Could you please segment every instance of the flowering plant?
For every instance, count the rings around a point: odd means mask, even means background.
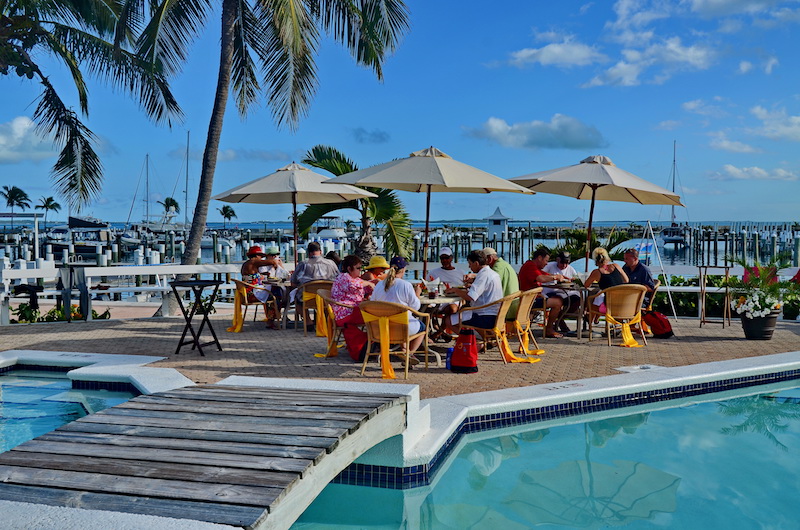
[[[742,279],[733,278],[728,282],[733,292],[733,298],[731,302],[731,309],[745,318],[752,319],[767,316],[774,310],[780,310],[782,306],[782,292],[791,289],[792,283],[778,280],[778,270],[781,265],[776,261],[765,266],[755,263],[752,267],[740,262],[746,268]]]

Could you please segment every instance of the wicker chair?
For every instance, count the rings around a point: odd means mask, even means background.
[[[506,319],[510,308],[513,302],[519,298],[521,293],[518,291],[502,298],[489,304],[471,307],[470,306],[462,307],[457,313],[459,326],[463,329],[471,329],[476,331],[483,342],[485,351],[488,351],[493,345],[496,346],[504,363],[507,362],[500,348],[500,343],[506,336]],[[493,328],[480,328],[473,326],[463,324],[462,320],[464,311],[472,311],[497,305],[498,309],[496,320]]]
[[[312,309],[316,314],[317,305],[316,300],[316,296],[319,290],[327,290],[329,293],[334,282],[329,280],[314,280],[303,285],[300,289],[300,297],[301,303],[295,305],[295,330],[299,330],[299,323],[300,313],[302,313],[304,335],[308,336],[308,328],[310,315]],[[315,325],[318,317],[315,313]]]
[[[365,325],[368,337],[367,348],[360,375],[364,375],[370,356],[377,356],[380,360],[381,352],[373,352],[373,344],[380,344],[381,338],[380,324],[378,320],[371,320],[368,316],[379,317],[392,317],[409,311],[425,324],[425,330],[410,334],[408,323],[389,322],[389,331],[388,344],[393,345],[399,344],[404,345],[406,353],[410,349],[410,341],[422,335],[425,337],[421,344],[425,359],[425,368],[428,368],[430,352],[427,341],[427,334],[430,328],[430,314],[421,312],[411,309],[404,305],[389,302],[375,301],[365,301],[358,306],[365,316]],[[408,373],[411,354],[418,352],[410,352],[405,357],[404,367],[405,371],[405,379],[408,379]]]
[[[624,284],[605,289],[587,299],[589,331],[589,341],[592,341],[592,328],[595,318],[610,316],[618,322],[629,322],[641,316],[643,299],[647,290],[646,286],[635,284]],[[601,294],[605,294],[606,313],[601,313],[598,306],[594,304],[594,300]],[[605,317],[605,330],[609,347],[611,345],[611,323]],[[648,344],[643,330],[639,325],[639,331],[645,345]]]
[[[520,344],[520,350],[523,350],[522,346],[525,342],[526,335],[537,351],[540,349],[531,329],[532,323],[531,315],[534,303],[537,297],[541,295],[543,288],[539,287],[522,292],[519,296],[520,300],[516,319],[508,321],[514,325],[518,340]],[[521,352],[527,355],[529,352]]]
[[[358,307],[336,301],[331,298],[331,291],[326,289],[321,289],[316,291],[317,295],[321,297],[325,305],[327,329],[328,348],[327,352],[328,356],[332,356],[331,353],[335,351],[340,347],[344,346],[342,339],[343,328],[337,325],[333,308],[335,306],[350,308],[358,312]]]
[[[247,313],[249,306],[257,306],[261,305],[264,309],[265,319],[269,317],[268,309],[271,306],[277,317],[277,321],[280,322],[280,310],[276,298],[273,296],[269,287],[250,284],[239,280],[233,279],[233,283],[235,284],[237,289],[241,294],[241,305],[243,308],[243,314],[242,319],[246,320]],[[267,302],[253,301],[249,301],[247,295],[249,291],[255,291],[257,290],[266,291],[269,295]],[[255,322],[257,318],[257,309],[253,314],[253,321]]]

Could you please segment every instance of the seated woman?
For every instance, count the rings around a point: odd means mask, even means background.
[[[414,285],[402,278],[405,273],[408,262],[404,257],[393,257],[384,279],[377,283],[371,297],[371,301],[383,301],[401,304],[418,311],[422,304],[419,298],[422,288],[422,283]],[[424,331],[425,325],[409,312],[409,333],[413,334]],[[411,352],[416,351],[426,336],[422,335],[410,341],[409,346]],[[418,364],[418,359],[411,354],[410,364]]]
[[[272,260],[272,265],[259,267],[259,271],[266,280],[277,280],[283,282],[287,281],[290,277],[290,273],[284,266],[280,256],[280,249],[276,246],[272,246],[265,249],[268,261]],[[278,307],[285,307],[284,301],[287,299],[286,295],[287,287],[276,284],[271,286],[271,291],[277,300]]]
[[[614,286],[628,283],[628,277],[621,267],[613,262],[605,248],[598,247],[591,253],[597,268],[591,272],[584,283],[585,287],[589,288],[596,282],[601,290]],[[599,296],[594,299],[594,303],[600,307],[600,312],[605,313],[603,296]]]
[[[259,270],[263,267],[269,267],[274,265],[274,260],[268,258],[260,246],[252,246],[247,253],[248,260],[243,263],[241,269],[242,281],[253,285],[264,286],[263,278],[265,278]],[[248,302],[254,303],[259,302],[263,303],[267,302],[272,295],[269,289],[248,289]],[[277,319],[281,316],[270,306],[267,312],[266,319],[267,319],[266,326],[272,329],[278,329]]]
[[[343,328],[343,333],[349,354],[354,361],[363,361],[367,340],[367,334],[359,326],[364,323],[361,311],[356,308],[360,303],[369,297],[373,289],[373,284],[360,278],[362,263],[361,259],[354,255],[348,255],[342,261],[343,272],[334,281],[331,290],[331,299],[339,303],[354,306],[354,308],[332,305],[337,325]]]
[[[385,273],[390,267],[386,260],[383,256],[373,256],[360,278],[375,284],[384,279]]]

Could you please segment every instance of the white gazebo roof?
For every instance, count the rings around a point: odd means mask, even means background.
[[[511,218],[506,216],[502,214],[499,207],[497,207],[495,211],[491,216],[484,218],[484,220],[511,220]]]

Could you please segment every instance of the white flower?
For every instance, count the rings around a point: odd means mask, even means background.
[[[780,309],[780,303],[778,299],[771,295],[763,292],[759,289],[754,289],[752,292],[742,295],[731,301],[731,308],[738,314],[744,314],[746,318],[757,318],[769,315],[773,309]]]

